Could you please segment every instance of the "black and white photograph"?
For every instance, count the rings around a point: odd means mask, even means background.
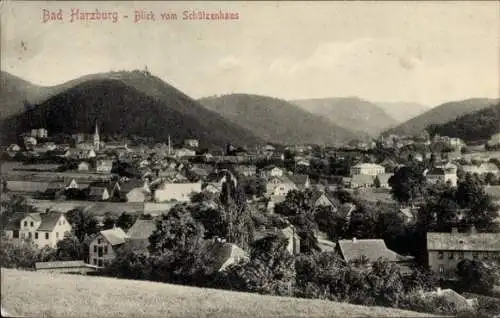
[[[1,317],[134,317],[169,318],[198,317],[237,318],[423,317],[500,318],[500,1],[26,1],[0,0],[0,221]]]

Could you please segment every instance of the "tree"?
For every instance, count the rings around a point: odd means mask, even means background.
[[[58,260],[64,261],[79,260],[85,260],[85,254],[86,254],[84,249],[85,247],[75,235],[69,234],[61,240],[57,242],[57,250],[56,255]]]
[[[126,212],[122,212],[116,221],[116,226],[126,231],[134,224],[137,218],[137,215],[131,214]]]
[[[150,245],[149,248],[150,253],[155,254],[161,254],[169,251],[183,253],[191,252],[193,250],[199,248],[204,236],[204,229],[202,225],[196,221],[188,210],[186,205],[182,204],[178,204],[171,209],[170,213],[164,215],[157,221],[155,230],[149,238]]]
[[[117,218],[111,213],[110,212],[106,212],[104,216],[103,224],[102,229],[103,230],[111,229],[115,227],[116,225]]]
[[[0,263],[1,267],[14,268],[33,268],[35,264],[38,260],[38,254],[39,252],[35,245],[32,242],[20,240],[9,240],[2,238],[0,241]]]
[[[293,296],[293,289],[295,281],[295,264],[294,257],[287,251],[288,240],[276,235],[271,235],[255,242],[252,248],[249,262],[242,262],[235,264],[229,266],[225,275],[225,281],[231,288],[243,291],[255,292],[264,294]]]
[[[425,178],[422,171],[420,167],[416,166],[406,166],[398,169],[394,174],[388,181],[391,188],[391,192],[394,198],[398,201],[402,203],[409,204],[413,203],[414,199],[418,198],[424,194]]]
[[[482,262],[480,261],[464,259],[457,264],[457,274],[459,277],[464,288],[470,291],[474,292],[483,293],[487,293],[491,291],[495,283],[496,276],[491,267],[487,266]]]
[[[80,209],[74,209],[66,213],[66,217],[68,221],[72,226],[72,230],[76,237],[82,242],[86,235],[91,235],[95,234],[99,232],[98,223],[95,217],[84,212]]]

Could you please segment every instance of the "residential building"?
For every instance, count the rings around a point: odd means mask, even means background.
[[[53,212],[47,213],[31,213],[27,214],[21,213],[15,213],[11,220],[5,229],[5,234],[8,239],[29,239],[36,245],[41,248],[48,246],[54,248],[57,244],[58,241],[62,240],[67,233],[70,233],[72,228],[63,213]]]
[[[110,194],[107,186],[90,186],[89,189],[88,199],[91,201],[105,201],[109,199],[110,198]]]
[[[123,244],[124,244],[128,236],[121,228],[115,228],[106,230],[99,232],[96,236],[91,242],[89,246],[89,263],[96,266],[101,267],[105,266],[107,262],[111,262],[116,256],[116,250]]]
[[[113,165],[113,161],[111,160],[97,160],[96,169],[97,172],[102,173],[110,173],[112,169]]]
[[[390,189],[389,180],[393,175],[393,173],[385,173],[383,174],[377,175],[376,178],[378,179],[380,186],[380,188],[386,189]],[[374,181],[375,183],[375,180]]]
[[[500,257],[500,233],[477,233],[474,227],[466,233],[460,233],[455,226],[450,233],[435,233],[431,232],[427,233],[427,246],[428,260],[430,269],[441,276],[453,276],[459,262],[465,259],[474,260],[488,260]]]
[[[353,175],[351,179],[350,178],[349,186],[351,189],[355,189],[373,187],[376,176],[365,174],[355,174],[357,175]]]
[[[175,157],[179,158],[184,157],[192,157],[196,155],[196,151],[186,148],[183,148],[179,149],[175,149],[174,152]]]
[[[354,166],[350,169],[351,176],[360,175],[364,175],[377,176],[377,175],[385,173],[385,168],[382,166],[377,164],[369,163],[361,163]]]
[[[266,237],[273,235],[287,239],[288,243],[287,248],[288,252],[292,255],[296,255],[300,253],[300,238],[294,226],[290,225],[282,229],[274,228],[268,229],[264,228],[256,231],[255,234],[254,241],[257,241]]]
[[[184,146],[194,148],[198,148],[199,146],[199,141],[196,139],[188,139],[184,140]]]
[[[289,175],[288,178],[295,184],[298,189],[302,190],[310,188],[311,183],[310,182],[309,176],[305,174],[297,174],[295,175]]]
[[[473,174],[476,173],[480,175],[490,173],[492,173],[496,175],[499,175],[499,170],[497,166],[493,163],[482,163],[478,166],[479,165],[463,165],[462,168],[463,169],[465,173],[469,173]]]
[[[196,183],[164,183],[157,188],[154,192],[154,201],[157,202],[178,201],[179,202],[189,202],[191,198],[192,194],[202,192],[202,185],[200,181]]]
[[[215,239],[213,240],[209,240],[203,243],[202,250],[204,250],[203,255],[203,259],[205,268],[207,269],[209,273],[222,272],[226,270],[231,264],[234,264],[243,260],[249,260],[249,255],[245,251],[235,244],[226,242],[220,239]]]
[[[318,191],[313,198],[314,206],[315,208],[324,207],[329,207],[333,210],[336,211],[341,203],[332,197],[327,196],[326,193],[322,192],[323,191]]]
[[[78,166],[77,170],[79,171],[83,171],[88,172],[90,169],[90,164],[88,162],[84,161],[82,161]]]
[[[297,188],[297,186],[288,178],[284,176],[280,176],[282,177],[273,177],[267,181],[266,186],[266,195],[269,196],[285,196],[289,191],[298,189]]]
[[[261,172],[261,177],[267,178],[278,177],[282,177],[284,173],[284,169],[277,167],[265,167]]]
[[[438,184],[438,183],[442,184],[449,183],[452,187],[456,187],[458,182],[457,171],[457,167],[452,164],[446,164],[448,165],[434,167],[425,173],[426,179],[429,184]]]
[[[362,258],[366,258],[369,263],[372,263],[376,261],[380,258],[387,260],[387,261],[396,263],[402,266],[403,269],[407,269],[413,259],[412,257],[404,256],[400,255],[392,250],[388,249],[383,239],[358,239],[354,238],[350,240],[339,240],[337,246],[337,252],[339,252],[342,258],[347,262]]]
[[[239,165],[235,167],[234,168],[235,172],[236,172],[241,175],[246,177],[255,176],[257,172],[257,170],[256,166],[252,165]]]

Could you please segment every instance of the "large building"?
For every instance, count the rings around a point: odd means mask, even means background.
[[[369,163],[361,163],[354,166],[350,169],[351,176],[358,175],[365,175],[376,176],[380,174],[384,174],[386,169],[382,166],[377,164]]]
[[[441,276],[453,275],[459,262],[465,259],[474,260],[487,260],[500,257],[500,233],[477,233],[473,227],[468,233],[459,233],[456,228],[453,228],[451,233],[427,233],[427,244],[428,260],[430,269]]]
[[[426,179],[429,184],[444,184],[449,183],[452,187],[456,187],[458,182],[457,171],[457,166],[450,164],[443,166],[438,166],[431,169],[425,173]]]
[[[72,228],[70,224],[62,213],[48,212],[50,213],[28,213],[30,214],[18,213],[14,214],[9,223],[4,230],[5,234],[8,239],[12,239],[31,240],[37,247],[42,248],[47,246],[54,248],[59,241],[63,239],[65,235],[71,232]]]

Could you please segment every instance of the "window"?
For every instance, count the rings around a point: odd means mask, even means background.
[[[101,257],[103,256],[103,247],[99,247],[98,250],[98,256]]]
[[[441,265],[439,265],[439,274],[443,274],[444,272],[444,267],[441,263]]]
[[[94,253],[97,253],[97,246],[94,245]]]
[[[59,232],[56,232],[56,238],[59,238]]]
[[[25,233],[21,233],[21,238],[24,239],[25,237]]]
[[[94,257],[93,262],[94,263],[92,264],[97,265],[97,261]]]
[[[441,250],[441,252],[438,252],[438,259],[442,260],[444,256],[444,254]]]
[[[102,240],[100,239],[98,239],[98,244],[101,244],[102,242]]]
[[[107,254],[108,252],[108,246],[104,246],[104,254]]]
[[[45,239],[49,239],[49,233],[47,233],[49,232],[45,233]]]
[[[100,258],[98,261],[98,266],[101,267],[103,266],[103,262]]]
[[[38,239],[38,232],[36,232],[35,235],[35,239]]]
[[[32,238],[32,234],[30,231],[28,234],[28,238],[31,239]]]
[[[28,225],[27,221],[24,221],[24,227],[27,227]]]
[[[30,222],[30,227],[34,227],[34,222]]]
[[[473,255],[473,259],[478,259],[479,255],[479,253],[478,252],[474,252]]]
[[[451,252],[449,254],[449,259],[452,260],[454,259],[454,254],[455,253]]]
[[[488,260],[489,258],[489,253],[488,252],[484,252],[483,257],[483,259]]]
[[[464,252],[459,252],[459,259],[464,259]]]

